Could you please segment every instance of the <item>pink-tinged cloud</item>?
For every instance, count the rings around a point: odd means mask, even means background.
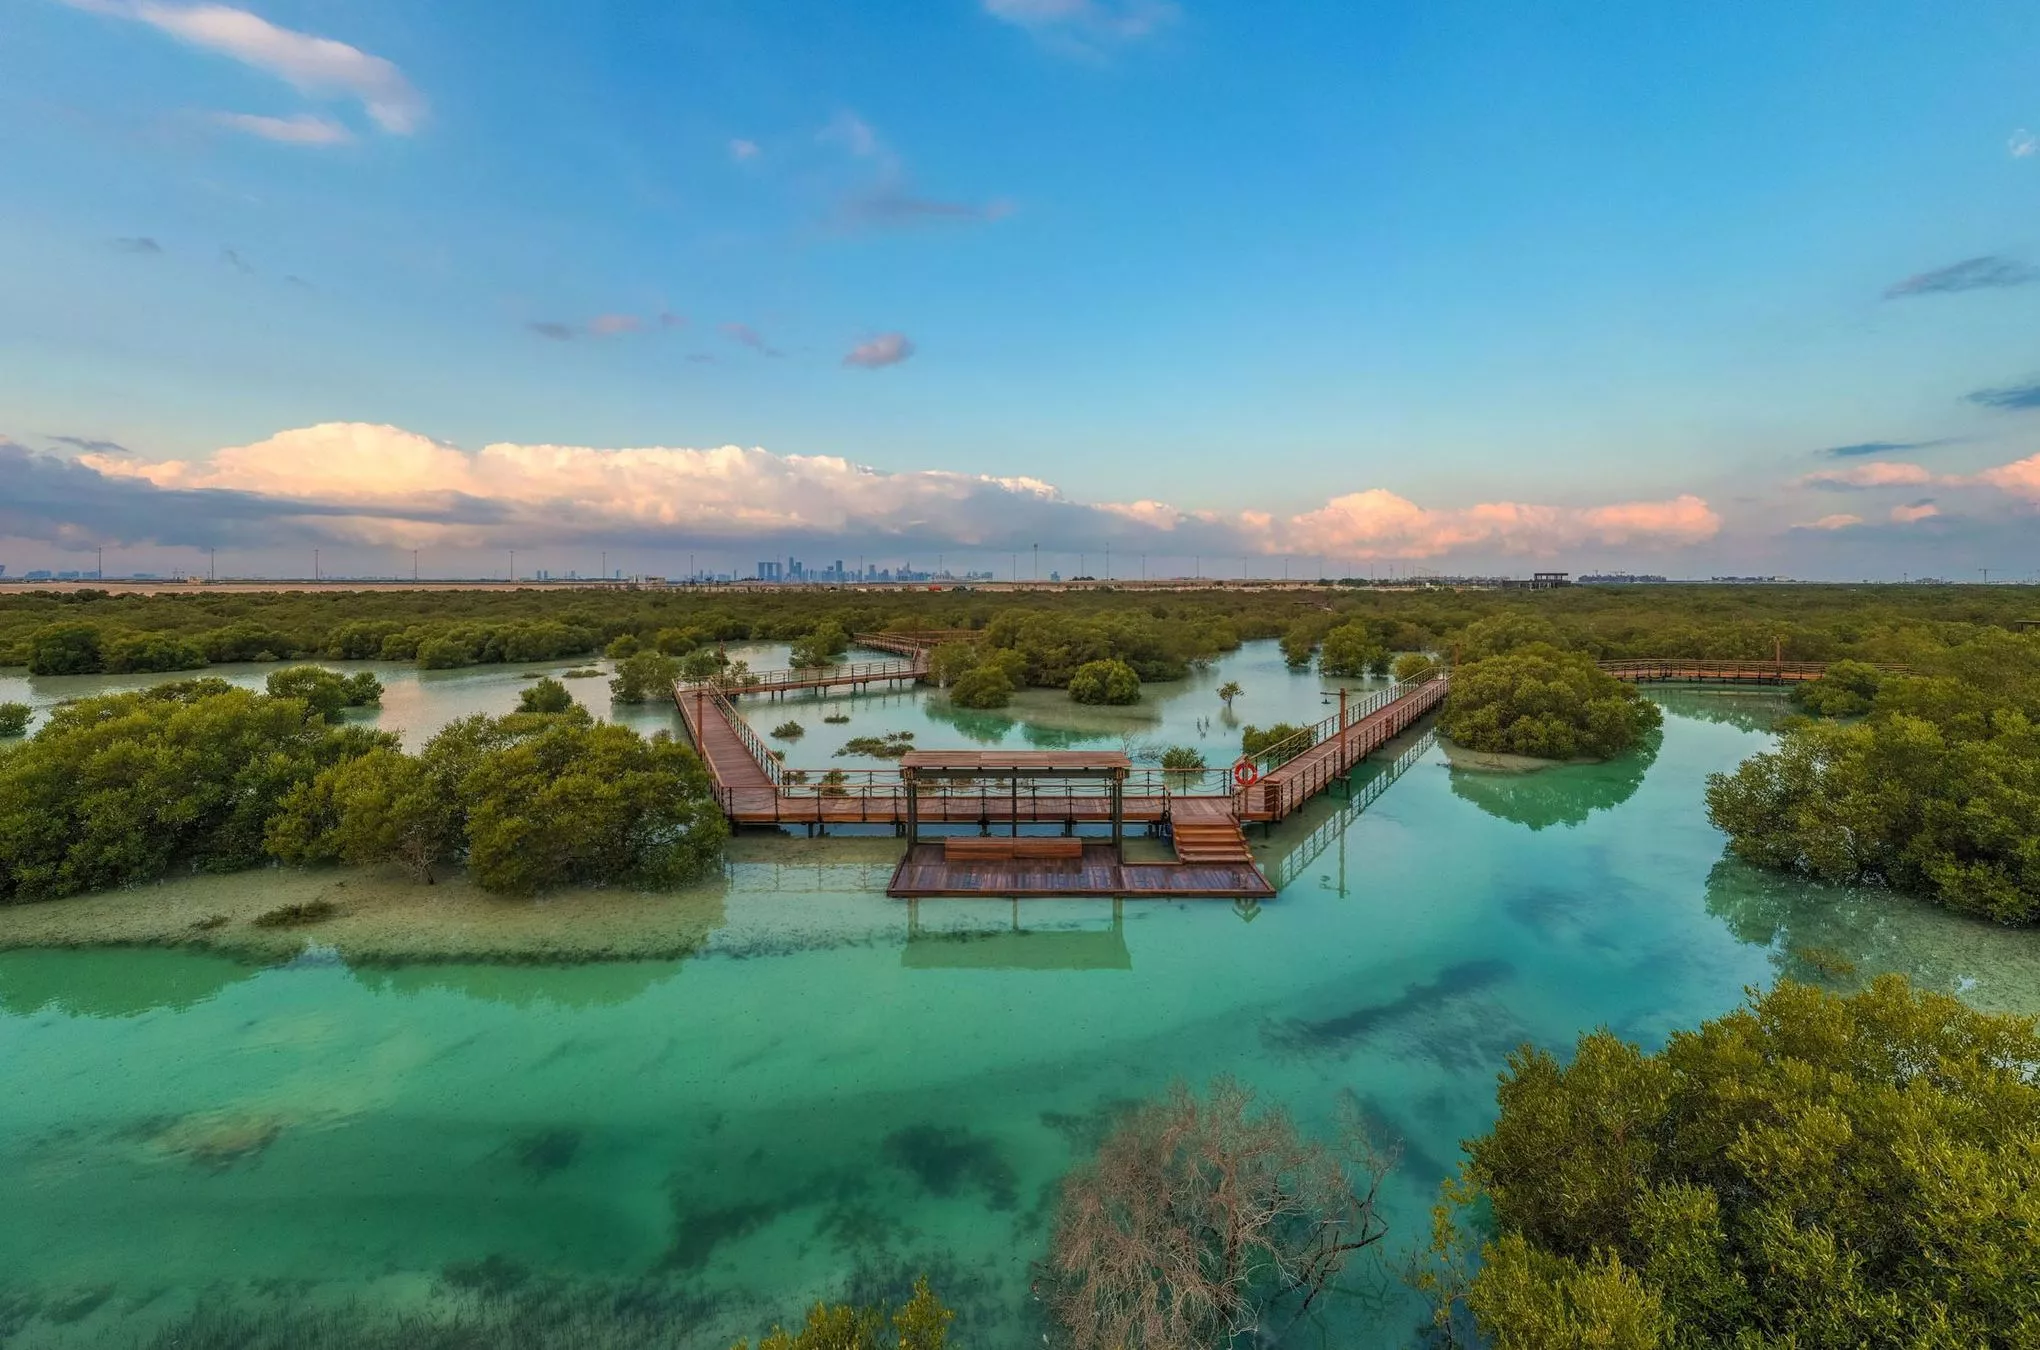
[[[1938,516],[1941,512],[1938,506],[1930,502],[1925,502],[1906,505],[1894,506],[1888,515],[1893,523],[1908,524]]]
[[[636,332],[643,328],[643,321],[635,315],[618,313],[599,315],[588,321],[588,329],[591,334],[598,336],[609,336]]]
[[[1276,554],[1318,552],[1343,559],[1430,558],[1463,551],[1542,556],[1582,547],[1675,548],[1713,538],[1721,519],[1697,496],[1576,508],[1505,502],[1431,510],[1381,488],[1342,495],[1315,511],[1289,517],[1242,506],[1228,512],[1181,509],[1156,499],[1117,504],[1077,502],[1041,479],[932,471],[882,472],[833,456],[778,455],[759,448],[624,448],[496,443],[471,452],[394,426],[335,423],[292,430],[195,460],[140,461],[130,456],[88,455],[78,461],[108,479],[146,482],[164,490],[224,489],[270,505],[279,519],[299,517],[328,537],[366,543],[483,545],[603,537],[894,539],[983,548],[1094,542],[1183,552]]]
[[[878,369],[904,362],[915,354],[915,346],[903,333],[892,332],[878,335],[854,347],[843,359],[843,365],[865,369]]]
[[[1975,481],[2040,504],[2040,453],[2018,461],[1983,471],[1975,476]]]
[[[1454,509],[1428,509],[1384,489],[1377,488],[1338,497],[1319,510],[1291,518],[1281,530],[1294,540],[1294,550],[1357,558],[1424,558],[1471,549],[1546,556],[1584,545],[1674,547],[1704,542],[1719,532],[1722,520],[1703,500],[1690,494],[1664,501],[1632,502],[1589,508],[1499,502]]]
[[[1795,525],[1793,529],[1830,531],[1834,531],[1861,525],[1865,522],[1862,517],[1854,514],[1840,513],[1824,516],[1814,521]]]
[[[1825,470],[1806,475],[1800,481],[1803,485],[1854,488],[1870,488],[1925,485],[1936,481],[1933,473],[1922,465],[1889,461],[1874,461],[1839,469]]]

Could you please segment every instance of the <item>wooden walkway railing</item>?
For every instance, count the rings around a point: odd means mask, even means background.
[[[1729,661],[1690,659],[1626,659],[1598,661],[1600,669],[1617,679],[1632,682],[1705,682],[1782,684],[1800,683],[1820,678],[1833,662]],[[1906,667],[1887,663],[1863,663],[1890,674],[1905,674]]]
[[[1280,758],[1263,778],[1235,793],[1233,811],[1240,820],[1281,821],[1335,781],[1343,780],[1367,756],[1438,706],[1449,691],[1449,677],[1439,674],[1419,682],[1392,685],[1363,699],[1357,709],[1345,709],[1346,723],[1342,728],[1337,715],[1270,748],[1268,754]]]

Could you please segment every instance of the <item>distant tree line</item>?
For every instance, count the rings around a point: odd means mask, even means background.
[[[1549,591],[1372,590],[1131,592],[1107,588],[1067,594],[824,590],[724,594],[661,589],[469,591],[387,590],[114,594],[96,588],[0,594],[0,663],[47,674],[182,670],[229,662],[373,658],[447,667],[654,650],[673,658],[730,641],[801,642],[832,624],[843,632],[966,628],[984,633],[984,649],[1018,652],[1023,665],[1006,673],[1015,687],[1066,688],[1077,667],[1093,660],[1123,660],[1146,682],[1181,678],[1190,663],[1253,639],[1280,638],[1289,661],[1342,677],[1384,671],[1391,653],[1433,651],[1451,659],[1470,625],[1493,616],[1518,616],[1544,624],[1552,645],[1598,657],[1692,657],[1913,663],[2035,614],[2023,588],[1854,586],[1576,587]],[[805,654],[827,659],[843,651],[826,632]]]

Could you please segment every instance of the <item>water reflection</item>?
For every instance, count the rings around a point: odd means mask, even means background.
[[[84,1018],[127,1018],[158,1010],[182,1010],[209,1001],[226,988],[260,974],[262,966],[211,953],[145,947],[96,949],[22,949],[0,952],[0,1012],[23,1016],[48,1011]]]
[[[452,964],[354,968],[353,977],[371,992],[407,996],[449,992],[465,998],[521,1008],[544,1005],[576,1009],[623,1005],[679,975],[681,960],[611,961],[568,966],[499,964],[495,965]]]
[[[901,965],[910,969],[1091,970],[1131,970],[1134,964],[1125,939],[1124,901],[1112,900],[1109,928],[1023,927],[1021,903],[1014,899],[1007,924],[999,929],[934,927],[924,926],[921,901],[908,901],[908,936],[901,952]]]
[[[1452,792],[1492,816],[1538,831],[1555,825],[1578,826],[1594,812],[1617,807],[1635,794],[1658,754],[1663,734],[1653,731],[1637,749],[1600,765],[1558,765],[1522,774],[1452,767],[1449,776]]]
[[[1819,885],[1786,873],[1725,858],[1712,867],[1706,885],[1706,908],[1743,941],[1772,948],[1770,958],[1777,975],[1848,990],[1882,973],[1901,973],[1920,986],[1962,996],[1968,1003],[1990,1010],[2028,1012],[2040,1005],[2040,934],[2022,933],[1948,911],[1917,899],[1878,888]]]
[[[1745,731],[1767,733],[1774,730],[1778,721],[1794,710],[1787,695],[1775,689],[1748,689],[1684,686],[1652,686],[1647,695],[1671,716],[1734,726]]]

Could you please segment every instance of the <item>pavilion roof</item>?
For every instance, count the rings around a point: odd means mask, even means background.
[[[1127,773],[1132,767],[1130,758],[1123,752],[1100,750],[1055,751],[993,750],[983,751],[910,751],[898,761],[903,772],[926,774],[967,774],[991,777],[1021,777],[1096,776]]]

